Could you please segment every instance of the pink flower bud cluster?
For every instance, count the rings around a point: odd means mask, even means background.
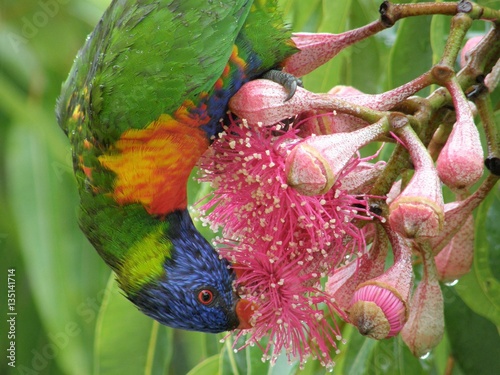
[[[250,301],[253,312],[250,328],[237,334],[250,334],[245,345],[257,343],[265,337],[264,358],[275,361],[283,349],[290,360],[297,358],[303,363],[308,357],[318,358],[327,368],[333,366],[332,353],[338,352],[339,329],[329,315],[334,312],[346,321],[356,326],[360,333],[374,339],[390,338],[401,333],[403,339],[415,356],[423,356],[439,343],[444,333],[443,302],[439,282],[452,282],[469,272],[473,257],[473,211],[488,192],[478,190],[470,196],[468,192],[483,175],[483,153],[472,110],[456,78],[452,77],[445,85],[451,95],[456,115],[456,122],[436,162],[409,122],[396,125],[390,121],[403,114],[394,113],[372,123],[358,117],[353,109],[343,113],[336,110],[346,103],[385,113],[430,83],[424,75],[406,84],[381,95],[369,95],[345,86],[335,88],[324,94],[316,94],[299,87],[290,101],[283,86],[267,80],[254,80],[244,85],[230,101],[230,114],[224,129],[200,162],[201,181],[209,182],[213,189],[210,199],[200,207],[207,224],[222,235],[215,240],[222,256],[229,260],[237,275],[235,287],[239,295]],[[372,162],[375,157],[360,159],[359,152],[362,147],[392,136],[408,153],[412,167],[397,176],[386,175],[386,162]],[[303,74],[315,58],[317,43],[334,43],[338,36],[297,34],[294,39],[301,52],[287,62],[285,69]],[[370,195],[371,188],[384,178],[390,179],[392,187],[385,197]],[[423,278],[414,286],[413,259],[422,259]],[[443,184],[457,194],[458,202],[444,203]],[[380,216],[370,209],[371,198],[383,201],[384,208]],[[393,253],[393,263],[387,264],[388,253]]]
[[[332,273],[335,267],[348,255],[358,253],[365,247],[363,231],[356,226],[354,220],[372,220],[364,195],[342,189],[342,179],[361,169],[369,180],[380,174],[380,166],[358,158],[354,150],[337,174],[337,180],[329,190],[317,195],[304,195],[290,184],[288,172],[294,150],[303,143],[296,129],[280,124],[268,127],[261,126],[251,127],[244,121],[232,121],[201,161],[200,166],[203,172],[202,180],[210,182],[215,189],[210,200],[200,208],[206,215],[207,222],[215,231],[220,228],[222,237],[217,240],[222,255],[230,260],[238,276],[237,285],[239,294],[255,304],[255,312],[252,319],[251,335],[247,345],[269,336],[263,355],[273,361],[284,348],[289,357],[304,360],[310,356],[321,359],[327,367],[333,364],[329,353],[337,348],[337,342],[340,338],[338,330],[327,321],[327,316],[337,308],[332,299],[321,287],[321,278]],[[352,178],[351,185],[362,190],[363,182]]]

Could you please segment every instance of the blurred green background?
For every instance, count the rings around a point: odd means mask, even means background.
[[[109,271],[79,230],[76,222],[77,194],[70,162],[70,149],[67,140],[56,124],[54,113],[55,100],[76,53],[110,1],[105,0],[1,0],[0,29],[0,325],[0,374],[61,374],[76,375],[99,374],[277,374],[321,374],[326,372],[316,361],[309,361],[303,370],[281,358],[274,367],[262,362],[260,349],[255,346],[234,354],[230,341],[218,342],[223,336],[177,331],[160,326],[137,312],[118,292]],[[342,353],[336,357],[335,374],[444,374],[452,355],[455,361],[451,374],[500,374],[500,230],[500,194],[497,188],[476,214],[476,257],[473,271],[454,286],[443,286],[446,305],[446,338],[426,359],[414,359],[399,338],[379,342],[361,337],[350,325],[342,329],[348,344],[341,345]],[[315,91],[325,91],[337,84],[353,85],[366,92],[377,93],[404,83],[425,71],[440,56],[449,26],[449,17],[437,16],[404,20],[395,27],[344,51],[332,61],[305,79],[305,87]],[[282,6],[295,31],[319,31],[336,33],[365,24],[376,19],[379,2],[367,0],[280,0]],[[15,269],[16,295],[15,368],[8,366],[7,278],[9,269]],[[484,33],[488,26],[483,22],[476,22],[470,34]],[[500,1],[480,1],[486,5],[500,10]],[[197,195],[196,187],[190,187],[191,199]]]

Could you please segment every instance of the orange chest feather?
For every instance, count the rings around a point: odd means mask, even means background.
[[[150,214],[163,215],[178,209],[185,209],[187,205],[186,185],[189,175],[198,160],[208,147],[209,143],[204,131],[196,127],[187,126],[167,115],[163,115],[144,129],[134,129],[124,132],[112,151],[99,157],[100,162],[103,166],[116,174],[113,195],[114,199],[120,204],[141,203]]]

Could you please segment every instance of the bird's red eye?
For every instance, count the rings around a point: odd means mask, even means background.
[[[212,291],[207,289],[204,289],[200,291],[199,290],[198,297],[199,302],[205,305],[209,305],[213,300],[214,299],[214,295]]]

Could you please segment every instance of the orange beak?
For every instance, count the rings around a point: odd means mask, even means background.
[[[248,329],[254,327],[249,323],[257,307],[254,303],[244,299],[240,299],[236,304],[235,310],[238,318],[239,322],[237,329]]]

